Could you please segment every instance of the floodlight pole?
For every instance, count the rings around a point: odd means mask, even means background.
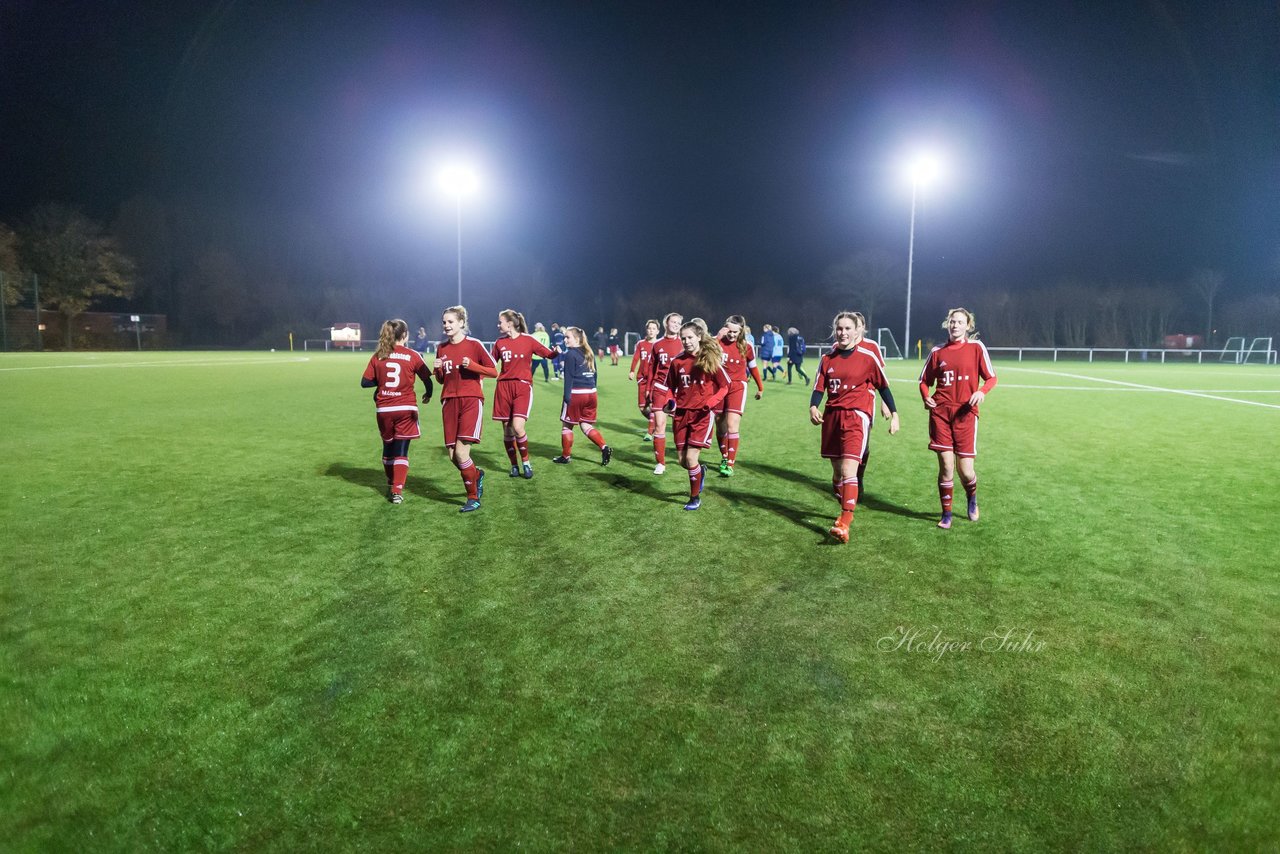
[[[34,299],[34,303],[36,322],[37,339],[38,343],[37,350],[43,352],[43,334],[41,326],[41,315],[39,293],[38,273],[33,273]]]
[[[912,183],[911,209],[910,218],[908,263],[907,278],[905,327],[904,345],[909,353],[911,347],[910,318],[914,246],[914,229],[916,213],[917,194],[919,179],[913,176]],[[904,353],[905,359],[909,357]]]
[[[456,200],[457,220],[457,275],[458,281],[457,288],[458,294],[457,305],[461,306],[462,304],[462,193],[458,191],[455,195]]]
[[[4,274],[0,271],[0,342],[0,350],[8,351],[7,338],[7,320],[5,308],[6,298],[4,283]]]

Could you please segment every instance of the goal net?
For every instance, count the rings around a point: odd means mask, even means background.
[[[904,358],[903,354],[897,343],[892,330],[886,327],[879,327],[876,333],[876,341],[886,359],[900,359]]]

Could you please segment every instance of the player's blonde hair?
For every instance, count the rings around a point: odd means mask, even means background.
[[[963,307],[957,307],[949,310],[946,315],[941,325],[944,330],[948,329],[948,324],[953,314],[958,313],[964,314],[967,320],[967,325],[966,338],[969,340],[975,340],[979,337],[976,331],[976,317],[973,312]]]
[[[466,308],[460,305],[447,307],[442,313],[442,315],[451,313],[455,315],[462,325],[464,334],[469,334],[468,314]]]
[[[595,356],[583,330],[575,326],[569,326],[564,329],[566,336],[570,334],[576,336],[578,343],[576,349],[583,353],[585,363],[587,370],[594,372],[595,368]]]
[[[671,312],[664,316],[660,330],[660,335],[665,335],[670,319],[675,318],[678,320],[683,321],[683,315],[677,312]]]
[[[380,329],[378,345],[373,356],[379,360],[386,360],[399,342],[407,339],[409,332],[407,323],[403,320],[398,318],[384,321]]]
[[[519,312],[513,309],[506,309],[500,312],[500,316],[515,325],[517,332],[522,333],[528,333],[528,328],[524,316]]]
[[[837,313],[832,320],[832,336],[833,340],[837,323],[842,319],[847,318],[853,322],[855,327],[862,326],[865,330],[866,324],[865,317],[859,312],[845,310]]]
[[[745,319],[742,315],[730,315],[725,321],[726,326],[731,323],[740,327],[740,331],[736,343],[741,358],[745,360],[747,356],[747,338],[750,334],[750,329]]]
[[[718,342],[711,336],[703,323],[698,322],[699,319],[695,318],[683,324],[680,330],[682,334],[687,329],[692,329],[697,332],[699,343],[699,350],[694,356],[695,365],[707,373],[711,373],[722,368],[723,354]]]

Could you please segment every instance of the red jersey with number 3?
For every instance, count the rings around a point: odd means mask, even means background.
[[[414,376],[421,377],[425,385],[430,382],[430,374],[425,363],[417,352],[397,345],[386,359],[371,358],[363,374],[363,379],[376,381],[375,401],[378,411],[385,411],[390,407],[417,407],[417,401]]]
[[[933,397],[940,409],[953,410],[967,404],[972,395],[980,389],[985,393],[995,386],[996,376],[986,346],[980,341],[974,340],[948,343],[934,348],[930,353],[920,375],[921,391],[927,397],[927,387],[934,386]],[[976,415],[978,407],[972,407]]]
[[[470,397],[483,399],[482,377],[497,377],[497,367],[492,357],[479,340],[468,336],[458,343],[446,342],[439,345],[437,349],[434,372],[442,387],[440,398],[444,400],[452,398]],[[461,367],[463,358],[470,358],[470,365],[466,368]]]
[[[876,352],[860,344],[848,350],[832,350],[821,357],[813,389],[827,394],[826,405],[828,409],[855,409],[870,415],[874,413],[875,390],[889,384]]]

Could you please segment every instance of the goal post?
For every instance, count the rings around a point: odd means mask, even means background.
[[[1273,337],[1256,337],[1251,340],[1242,357],[1242,363],[1258,362],[1262,364],[1274,364],[1276,355],[1273,346]]]
[[[878,327],[876,334],[876,341],[886,359],[900,359],[904,358],[903,353],[898,345],[891,329],[887,327]]]
[[[1237,364],[1241,363],[1241,358],[1244,354],[1245,346],[1245,338],[1240,336],[1233,336],[1228,339],[1220,353],[1219,361],[1225,362],[1230,360]]]

